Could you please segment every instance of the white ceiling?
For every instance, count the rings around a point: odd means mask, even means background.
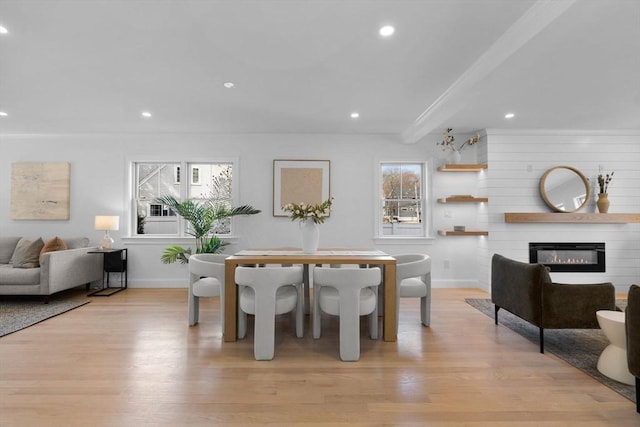
[[[0,24],[10,31],[0,37],[0,109],[9,115],[0,119],[0,133],[171,132],[208,133],[395,133],[409,143],[449,126],[462,133],[487,128],[586,130],[640,130],[640,0],[253,0],[206,1],[202,0],[0,0]],[[387,22],[395,26],[396,34],[386,40],[377,35],[378,28]],[[139,116],[144,109],[154,113],[150,120]],[[236,83],[234,90],[222,87],[227,80]],[[509,110],[517,114],[511,121],[503,118]],[[348,117],[353,110],[361,114],[357,121]]]

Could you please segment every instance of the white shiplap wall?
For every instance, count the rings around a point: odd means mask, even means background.
[[[612,204],[608,212],[640,213],[640,133],[616,133],[594,135],[537,131],[515,132],[488,130],[487,159],[489,166],[486,183],[489,200],[488,228],[490,233],[486,257],[481,264],[488,269],[482,273],[485,280],[482,287],[489,288],[490,278],[490,258],[495,252],[517,260],[528,262],[528,242],[606,242],[606,273],[552,273],[553,281],[567,283],[593,283],[609,281],[615,285],[618,292],[626,292],[631,283],[640,283],[640,224],[570,224],[504,223],[504,212],[550,212],[539,195],[539,181],[543,173],[549,168],[560,165],[569,165],[578,168],[590,179],[592,186],[591,200],[581,212],[596,212],[597,175],[601,170],[606,173],[616,171],[608,194]]]

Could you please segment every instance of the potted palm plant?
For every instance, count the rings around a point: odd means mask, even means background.
[[[180,216],[189,222],[191,228],[186,232],[196,238],[195,253],[219,253],[228,244],[212,233],[215,227],[222,219],[240,215],[253,215],[262,212],[249,205],[244,205],[236,207],[231,207],[226,204],[213,199],[209,199],[202,201],[194,201],[190,200],[180,201],[170,195],[157,197],[156,202],[161,203],[172,209]],[[187,263],[191,252],[191,248],[184,248],[178,245],[166,247],[161,257],[161,261],[167,264],[176,262]]]

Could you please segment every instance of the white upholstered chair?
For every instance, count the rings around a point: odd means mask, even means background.
[[[189,325],[192,326],[198,323],[199,317],[199,298],[220,296],[220,303],[221,325],[224,330],[224,286],[225,260],[228,254],[207,254],[194,254],[189,257],[189,286],[188,303]]]
[[[255,315],[254,338],[254,355],[256,360],[270,360],[274,358],[275,326],[275,316],[295,311],[295,322],[296,336],[300,338],[303,334],[303,292],[302,288],[303,270],[301,266],[283,267],[237,267],[235,273],[235,281],[239,288],[239,309],[244,313]],[[239,322],[244,318],[245,325],[238,324],[238,338],[244,338],[246,334],[246,317],[239,318]]]
[[[371,339],[377,339],[378,333],[377,287],[381,280],[381,273],[380,268],[338,268],[316,267],[313,271],[314,296],[313,327],[314,338],[319,338],[321,333],[321,311],[340,317],[340,358],[344,361],[358,361],[360,354],[360,316],[369,315],[369,331]]]
[[[397,321],[399,318],[399,311],[400,299],[409,297],[420,298],[421,316],[421,321],[424,326],[430,326],[431,284],[431,260],[429,256],[424,254],[402,254],[400,255],[394,255],[396,262],[396,282],[397,290],[396,305]],[[398,328],[398,321],[396,323],[396,332]]]

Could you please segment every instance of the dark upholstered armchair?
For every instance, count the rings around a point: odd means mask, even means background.
[[[636,410],[640,414],[640,401],[639,397],[640,383],[640,287],[636,285],[631,285],[628,295],[628,303],[625,315],[628,367],[630,373],[636,377],[635,383],[636,393]]]
[[[530,264],[509,259],[496,253],[492,259],[491,284],[491,293],[492,301],[495,305],[495,323],[498,324],[498,311],[502,308],[538,327],[540,331],[540,353],[544,353],[544,329],[594,329],[599,327],[595,313],[599,310],[615,310],[615,287],[610,283],[588,284],[565,284],[553,283],[545,266],[541,264]]]

